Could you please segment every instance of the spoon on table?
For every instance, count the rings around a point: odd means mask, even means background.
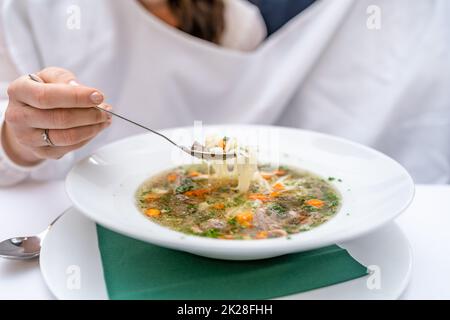
[[[41,245],[45,237],[50,229],[54,224],[64,213],[62,213],[54,220],[50,224],[47,229],[37,235],[24,237],[16,237],[5,240],[0,243],[0,257],[3,258],[15,260],[27,260],[35,258],[39,256],[41,249]]]
[[[205,160],[224,159],[222,160],[234,158],[236,157],[236,153],[232,152],[228,153],[220,152],[210,152],[205,146],[195,141],[191,147],[182,146],[176,143],[172,140],[166,136],[156,131],[136,122],[126,118],[118,114],[108,110],[103,109],[97,106],[94,107],[99,110],[110,114],[121,119],[137,126],[158,135],[180,149],[194,157]],[[42,79],[36,75],[32,74],[28,74],[30,79],[37,82],[44,83]]]

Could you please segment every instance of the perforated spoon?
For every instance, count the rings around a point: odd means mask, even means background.
[[[18,237],[14,237],[0,242],[0,257],[3,258],[15,260],[27,260],[35,258],[40,255],[41,247],[42,242],[50,229],[53,225],[66,211],[65,211],[50,223],[46,230],[36,235],[32,236]]]
[[[163,138],[175,146],[194,157],[201,159],[207,160],[222,159],[230,159],[236,157],[236,153],[232,152],[228,153],[222,152],[210,152],[205,146],[195,141],[191,147],[182,146],[176,143],[172,140],[166,136],[154,130],[143,125],[111,111],[103,109],[97,106],[94,107],[99,110],[110,114],[121,119],[153,133]],[[32,74],[29,74],[29,78],[34,81],[41,83],[45,83],[42,79],[36,75]]]

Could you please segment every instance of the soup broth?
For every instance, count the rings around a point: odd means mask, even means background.
[[[306,231],[323,224],[335,215],[339,208],[340,198],[338,191],[326,180],[308,172],[285,166],[274,168],[259,164],[256,178],[252,180],[247,192],[239,192],[237,178],[216,178],[206,164],[182,166],[166,171],[151,178],[140,186],[136,194],[137,204],[142,213],[158,224],[183,233],[206,237],[224,239],[261,239],[282,237]]]

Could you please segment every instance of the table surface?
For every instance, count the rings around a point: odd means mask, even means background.
[[[417,185],[416,196],[411,206],[397,219],[397,223],[410,241],[414,257],[412,277],[409,285],[401,299],[450,299],[450,207],[450,186]],[[30,181],[14,187],[0,190],[0,239],[23,235],[30,235],[35,234],[45,229],[50,221],[71,205],[65,193],[63,181],[41,182]],[[0,259],[0,299],[55,299],[47,288],[40,272],[38,259],[30,261],[15,261]]]

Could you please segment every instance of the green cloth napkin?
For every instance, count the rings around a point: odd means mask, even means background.
[[[228,261],[211,259],[156,246],[121,235],[97,225],[97,231],[106,285],[110,299],[268,299],[306,291],[335,284],[367,275],[367,269],[349,255],[347,251],[335,245],[315,250],[268,259],[253,261]]]

